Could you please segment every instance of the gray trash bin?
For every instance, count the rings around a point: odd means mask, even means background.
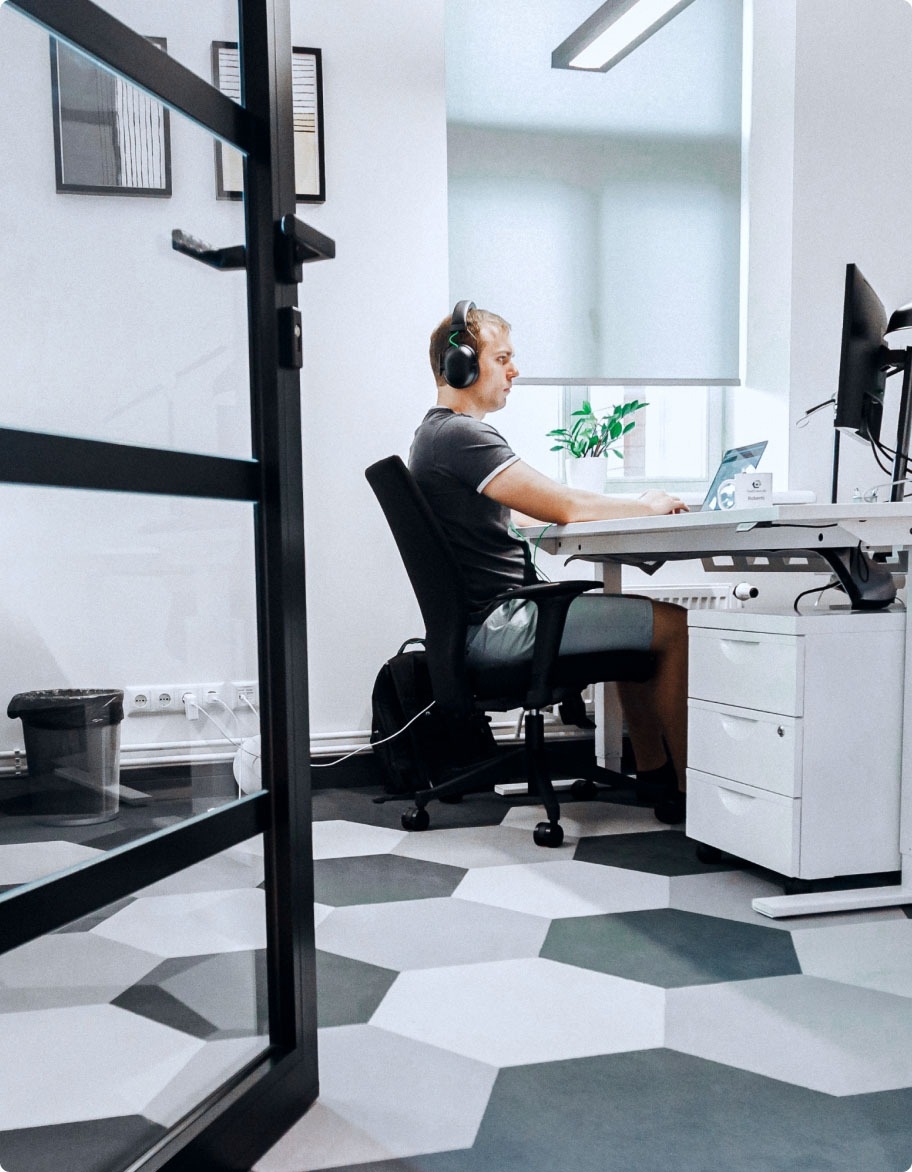
[[[8,704],[7,715],[22,721],[31,795],[31,814],[41,822],[62,825],[84,825],[107,821],[117,817],[119,810],[119,759],[120,725],[123,718],[123,690],[106,690],[57,689],[16,694]]]

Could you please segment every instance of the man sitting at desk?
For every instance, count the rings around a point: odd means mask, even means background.
[[[510,529],[513,523],[558,523],[657,515],[687,511],[683,502],[662,491],[646,491],[635,501],[569,488],[541,474],[518,458],[498,431],[484,420],[488,413],[503,409],[517,373],[509,323],[497,315],[461,301],[430,335],[430,360],[437,386],[437,400],[416,431],[409,455],[410,469],[447,534],[466,579],[470,604],[468,658],[513,658],[531,653],[537,616],[535,604],[518,598],[495,606],[492,600],[504,591],[537,580],[526,543]],[[686,754],[687,612],[678,606],[637,597],[589,593],[573,599],[560,645],[562,653],[609,650],[651,651],[656,661],[655,674],[646,683],[618,682],[618,690],[636,762],[637,789],[664,823],[683,821]]]

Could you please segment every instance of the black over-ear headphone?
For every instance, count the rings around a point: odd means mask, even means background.
[[[460,343],[456,340],[460,334],[468,334],[467,317],[469,311],[476,308],[475,303],[469,300],[462,300],[457,303],[453,311],[448,343],[443,359],[442,372],[447,384],[454,388],[465,389],[472,385],[479,377],[478,356],[469,334],[469,342]]]

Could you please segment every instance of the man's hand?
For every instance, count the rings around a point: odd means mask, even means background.
[[[688,506],[678,498],[662,490],[649,490],[640,495],[639,500],[657,515],[675,514],[689,511]]]

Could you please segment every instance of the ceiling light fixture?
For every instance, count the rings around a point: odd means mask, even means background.
[[[552,53],[551,67],[605,72],[686,7],[693,0],[607,0],[563,42]]]

